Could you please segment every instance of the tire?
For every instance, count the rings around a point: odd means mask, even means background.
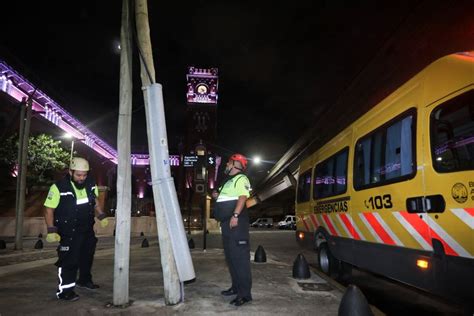
[[[346,277],[352,275],[352,265],[337,259],[332,255],[326,242],[324,242],[319,246],[318,251],[318,263],[320,268],[322,272],[331,277],[337,280],[341,280]]]
[[[329,276],[331,276],[334,270],[335,266],[335,260],[331,253],[327,244],[328,243],[323,243],[319,245],[318,250],[318,263],[320,268],[322,272]]]

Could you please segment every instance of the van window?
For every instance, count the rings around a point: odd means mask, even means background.
[[[431,128],[431,141],[432,159],[435,170],[441,173],[451,172],[474,169],[474,91],[471,91],[455,98],[437,107],[431,114],[430,122]]]
[[[297,197],[297,202],[299,203],[306,202],[310,200],[310,196],[311,176],[311,170],[309,170],[300,175],[298,180]]]
[[[331,196],[341,194],[346,192],[347,172],[348,148],[346,148],[324,161],[316,165],[313,189],[313,199],[322,198]]]
[[[356,190],[402,181],[414,176],[416,171],[415,166],[415,110],[411,110],[407,113],[403,114],[397,118],[382,126],[370,134],[362,138],[356,143],[355,152],[354,179],[354,186]]]

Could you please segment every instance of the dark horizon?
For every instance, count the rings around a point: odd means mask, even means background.
[[[468,1],[454,5],[412,1],[382,4],[373,0],[356,3],[313,1],[307,0],[290,6],[268,2],[254,4],[207,1],[193,7],[185,7],[170,3],[149,3],[149,18],[157,81],[163,85],[170,153],[177,149],[178,140],[185,136],[186,86],[187,66],[219,68],[219,101],[217,107],[217,139],[215,145],[223,152],[240,152],[249,156],[258,155],[266,160],[277,161],[304,132],[316,124],[329,136],[369,108],[420,69],[443,54],[474,48],[466,39],[474,27],[466,13],[473,4]],[[121,3],[108,1],[104,2],[80,2],[71,8],[55,3],[32,3],[25,6],[18,2],[5,4],[5,24],[10,27],[0,40],[1,55],[31,81],[112,146],[116,147],[116,135],[118,108],[119,55],[115,48],[119,40]],[[137,50],[134,46],[134,111],[132,123],[132,147],[134,152],[146,152],[145,116],[140,86]],[[335,113],[344,113],[335,120]]]

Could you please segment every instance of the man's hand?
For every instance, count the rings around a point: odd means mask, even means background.
[[[219,195],[219,193],[215,190],[213,190],[211,194],[211,195],[213,199],[217,199]]]
[[[234,217],[232,217],[230,221],[230,228],[233,228],[238,226],[238,218]]]
[[[61,239],[60,235],[56,233],[48,233],[46,237],[46,241],[50,243],[55,242],[59,242]]]
[[[107,225],[108,227],[108,219],[106,214],[100,211],[99,212],[99,216],[98,214],[97,218],[99,221],[102,228],[106,227]]]
[[[100,220],[100,224],[102,228],[104,228],[108,226],[109,222],[108,223],[108,218],[102,218],[104,219]]]

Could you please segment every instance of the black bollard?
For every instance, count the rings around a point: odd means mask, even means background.
[[[35,243],[34,248],[35,249],[43,249],[43,241],[40,239]]]
[[[116,230],[114,228],[113,232],[113,236],[117,235],[116,234]]]
[[[310,273],[309,266],[303,254],[300,253],[294,262],[293,267],[293,278],[300,279],[306,279],[310,278]]]
[[[41,232],[38,236],[38,238],[42,238],[43,236]]]
[[[0,249],[6,249],[6,242],[4,240],[0,240]]]
[[[267,261],[266,256],[266,254],[264,249],[260,244],[257,248],[257,249],[254,256],[254,262],[261,263],[263,263]]]
[[[144,234],[143,231],[142,233],[141,231],[140,236],[142,236],[143,238]]]
[[[346,290],[341,300],[338,311],[338,316],[345,316],[349,315],[354,316],[374,316],[365,297],[358,287],[351,284]]]
[[[141,247],[144,248],[149,247],[149,243],[147,239],[145,237],[142,242]]]
[[[195,244],[193,239],[192,238],[188,241],[188,245],[190,249],[194,249],[195,248]]]

